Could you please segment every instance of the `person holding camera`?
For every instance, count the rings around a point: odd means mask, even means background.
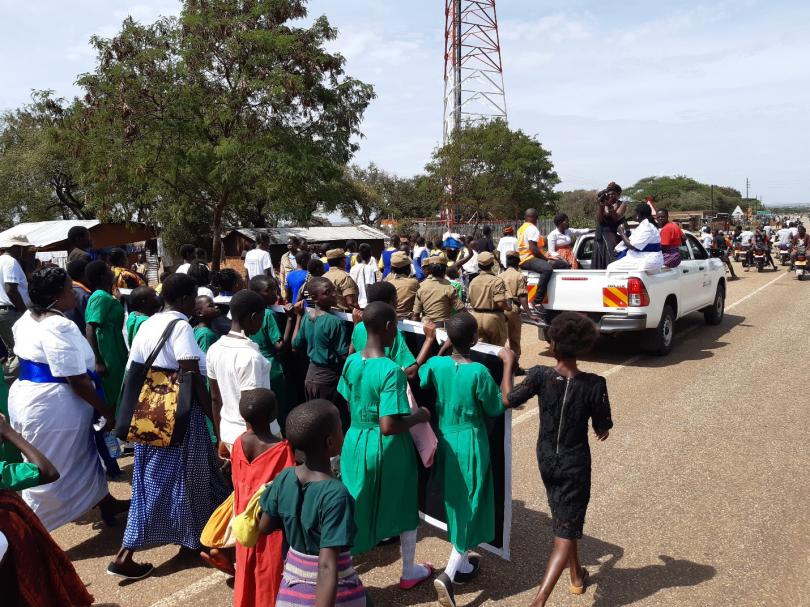
[[[623,222],[627,204],[619,199],[623,188],[614,182],[610,182],[606,188],[598,193],[598,203],[596,215],[596,230],[595,234],[591,269],[606,269],[609,264],[615,260],[615,248],[619,241],[618,230]]]

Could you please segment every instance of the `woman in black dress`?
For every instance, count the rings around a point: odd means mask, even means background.
[[[570,568],[571,594],[584,594],[588,572],[579,563],[576,541],[581,538],[591,487],[591,458],[588,440],[588,424],[591,419],[596,438],[605,441],[613,424],[605,379],[600,376],[578,371],[576,358],[592,347],[598,335],[597,327],[590,319],[572,312],[564,312],[555,318],[548,331],[551,350],[557,361],[555,367],[536,366],[528,371],[525,380],[511,391],[508,398],[511,407],[519,406],[534,396],[540,396],[540,429],[537,447],[538,464],[548,497],[555,539],[544,577],[532,607],[543,607],[565,567]]]
[[[598,193],[598,203],[596,215],[596,227],[591,264],[591,269],[606,269],[609,263],[615,260],[615,247],[618,243],[617,231],[623,220],[627,204],[618,200],[623,188],[614,182],[610,182],[606,188]]]

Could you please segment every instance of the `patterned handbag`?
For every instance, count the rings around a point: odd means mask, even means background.
[[[187,428],[192,404],[193,374],[179,369],[163,369],[151,366],[164,346],[179,319],[175,319],[167,326],[153,351],[144,363],[131,362],[123,383],[120,403],[116,423],[115,435],[123,440],[158,447],[166,447],[181,444]]]

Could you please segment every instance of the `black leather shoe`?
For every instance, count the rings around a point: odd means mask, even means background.
[[[457,572],[454,579],[454,584],[463,585],[473,580],[478,575],[480,568],[480,558],[476,556],[469,557],[469,561],[472,567],[471,571],[467,573]]]
[[[437,592],[437,602],[443,607],[456,607],[456,604],[454,595],[453,584],[445,572],[443,572],[434,579],[434,587]]]

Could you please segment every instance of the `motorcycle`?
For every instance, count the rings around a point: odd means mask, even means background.
[[[807,274],[808,276],[808,265],[806,251],[806,247],[800,247],[797,249],[796,258],[794,264],[794,271],[798,280],[802,281]]]
[[[779,250],[779,258],[781,266],[786,266],[790,264],[791,255],[789,249],[784,249],[780,247]]]
[[[746,249],[740,242],[734,243],[733,258],[735,262],[745,262],[746,256]]]
[[[757,272],[762,272],[767,264],[767,259],[766,250],[761,247],[756,247],[753,252],[753,265],[757,268]]]

